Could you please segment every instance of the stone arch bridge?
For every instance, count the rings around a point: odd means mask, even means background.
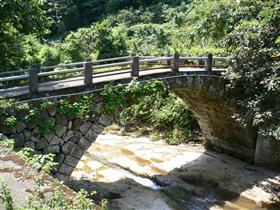
[[[143,74],[139,69],[139,57],[133,57],[131,72],[141,80],[157,79],[162,80],[167,84],[169,91],[173,92],[181,98],[190,108],[194,114],[207,141],[206,143],[208,147],[233,155],[251,162],[255,160],[257,156],[263,156],[261,152],[256,153],[257,143],[257,131],[250,127],[245,128],[233,119],[232,115],[238,112],[233,101],[226,97],[225,92],[225,81],[219,76],[224,69],[218,70],[212,69],[212,56],[206,57],[206,65],[202,68],[186,70],[181,65],[176,54],[170,61],[171,70],[164,69],[159,72],[159,68],[152,69],[150,74]],[[101,113],[92,118],[80,119],[56,115],[56,102],[54,105],[40,114],[43,118],[51,119],[56,128],[54,132],[46,134],[40,134],[36,125],[29,125],[22,120],[18,120],[16,126],[12,127],[8,127],[0,123],[0,132],[11,138],[15,139],[16,147],[30,146],[39,152],[46,153],[56,153],[59,166],[56,175],[62,179],[66,179],[70,176],[80,159],[104,128],[114,122],[109,117]],[[38,100],[44,98],[46,93],[37,83],[31,89],[29,86],[29,94],[26,94],[26,87],[7,88],[0,92],[0,95],[8,97],[15,97],[26,102],[38,104]],[[103,86],[109,81],[102,81],[95,83],[87,81],[86,77],[83,79],[84,85],[72,86],[60,88],[53,86],[53,90],[48,92],[48,98],[57,98],[61,94],[71,94],[75,95],[79,92],[87,93],[94,92],[98,93]],[[102,109],[103,104],[102,97],[97,96],[93,102]],[[117,78],[116,83],[126,84],[130,79],[125,77]],[[35,99],[30,98],[30,93],[36,95]],[[85,69],[90,68],[92,71],[92,66],[85,65]],[[31,73],[28,77],[37,77]],[[20,119],[21,113],[15,113]],[[91,74],[89,78],[94,78]]]

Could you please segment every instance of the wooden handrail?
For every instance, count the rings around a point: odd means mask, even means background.
[[[113,58],[103,59],[93,61],[93,63],[100,63],[104,62],[115,61],[124,60],[131,59],[131,56],[126,56],[122,57],[117,57]]]
[[[182,57],[178,54],[174,54],[173,56],[169,55],[163,56],[128,56],[103,59],[93,61],[89,59],[85,61],[73,63],[42,67],[32,68],[34,69],[25,69],[16,71],[0,72],[0,75],[4,75],[26,73],[22,75],[10,76],[0,78],[0,82],[7,82],[12,81],[29,79],[29,86],[30,94],[37,94],[39,87],[39,77],[45,77],[55,75],[73,73],[79,72],[83,73],[84,77],[84,84],[89,85],[93,83],[94,76],[95,70],[113,67],[130,66],[131,77],[139,77],[140,65],[151,62],[155,62],[154,64],[161,61],[167,62],[165,68],[171,68],[171,71],[174,73],[178,72],[180,67],[180,63],[187,61],[199,61],[204,60],[205,62],[204,66],[206,74],[212,74],[212,68],[214,61],[228,61],[230,57],[215,57],[210,54],[206,57],[194,57],[182,56]],[[54,68],[67,68],[57,71],[41,71],[43,70],[56,69]],[[119,73],[118,72],[111,74],[111,75],[115,75]],[[119,70],[113,69],[112,72]],[[100,63],[104,63],[106,64],[98,64]],[[113,62],[111,63],[106,63],[107,62]],[[69,68],[66,67],[73,67]]]
[[[67,69],[63,70],[55,71],[41,72],[37,75],[41,76],[39,77],[48,76],[62,74],[71,73],[80,72],[84,70],[84,67],[80,67],[82,68]]]
[[[171,57],[155,57],[157,58],[153,58],[140,60],[140,63],[150,62],[165,61],[170,60],[173,58]]]

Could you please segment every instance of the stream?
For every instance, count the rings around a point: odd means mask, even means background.
[[[107,133],[98,136],[96,140],[84,155],[78,164],[72,175],[74,188],[79,189],[84,188],[90,191],[97,191],[102,197],[107,198],[111,209],[116,210],[171,210],[237,209],[275,210],[280,208],[279,202],[280,194],[280,174],[251,166],[241,161],[225,155],[210,151],[206,151],[202,145],[196,144],[169,145],[162,141],[152,142],[148,137],[141,137],[121,136]]]

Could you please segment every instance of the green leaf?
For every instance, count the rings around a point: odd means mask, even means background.
[[[276,44],[280,44],[280,37],[279,35],[275,42]]]

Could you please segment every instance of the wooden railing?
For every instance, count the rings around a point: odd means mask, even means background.
[[[168,55],[164,57],[146,56],[129,56],[105,59],[92,61],[91,59],[81,62],[42,67],[38,66],[34,68],[14,71],[0,72],[0,87],[3,89],[10,87],[20,86],[24,85],[29,86],[29,90],[30,94],[37,94],[39,90],[39,86],[40,82],[44,82],[52,80],[58,80],[70,78],[83,78],[84,82],[84,85],[90,85],[93,83],[93,79],[97,77],[107,76],[111,76],[119,74],[130,73],[130,77],[139,77],[139,72],[155,69],[170,69],[173,73],[179,72],[180,67],[197,69],[197,71],[203,71],[207,74],[211,74],[214,67],[225,70],[227,67],[229,58],[225,57],[214,57],[211,54],[205,57],[182,57],[178,54]],[[9,81],[13,84],[8,85]]]

